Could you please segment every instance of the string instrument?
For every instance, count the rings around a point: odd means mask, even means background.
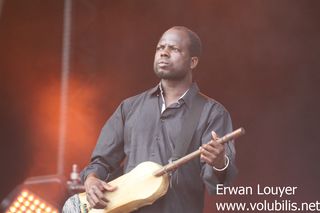
[[[95,209],[91,208],[86,198],[86,192],[78,194],[80,201],[80,207],[81,213],[127,213],[135,210],[143,206],[150,205],[160,197],[166,194],[169,184],[169,180],[168,173],[173,171],[182,165],[201,155],[200,150],[197,150],[183,157],[164,166],[158,164],[150,161],[144,162],[136,166],[134,169],[110,182],[109,184],[117,187],[116,191],[109,192],[105,192],[105,197],[109,200],[107,208],[101,209]],[[217,142],[223,144],[244,134],[246,130],[240,128],[218,139]]]

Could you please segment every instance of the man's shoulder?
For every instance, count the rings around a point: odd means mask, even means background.
[[[121,105],[124,112],[128,112],[132,110],[137,108],[137,106],[141,105],[146,100],[150,100],[148,99],[152,96],[154,88],[152,88],[145,91],[139,93],[133,96],[127,98],[122,101]]]
[[[151,90],[154,90],[152,89],[154,88],[150,89],[144,91],[132,96],[125,99],[123,101],[124,104],[128,104],[130,105],[140,100],[144,99],[151,94]]]
[[[220,102],[215,99],[212,98],[200,92],[199,94],[206,100],[206,105],[204,106],[211,110],[215,111],[219,113],[229,113],[225,106]]]

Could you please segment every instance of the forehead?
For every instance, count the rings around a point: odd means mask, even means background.
[[[179,30],[171,29],[167,31],[162,35],[162,36],[159,41],[158,44],[165,44],[181,46],[188,46],[190,42],[189,38],[186,32]]]

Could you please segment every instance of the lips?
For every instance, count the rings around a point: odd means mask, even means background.
[[[158,63],[158,64],[160,67],[164,66],[168,66],[169,64],[169,62],[168,61],[160,60]]]

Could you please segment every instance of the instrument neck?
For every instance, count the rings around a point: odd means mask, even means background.
[[[175,170],[179,167],[185,164],[191,160],[201,155],[200,149],[195,151],[183,157],[164,166],[160,169],[154,172],[154,175],[157,177],[161,176],[167,173],[169,173]],[[244,128],[240,128],[236,130],[228,134],[227,134],[221,138],[218,139],[217,142],[223,144],[244,134],[245,134],[245,132]]]

